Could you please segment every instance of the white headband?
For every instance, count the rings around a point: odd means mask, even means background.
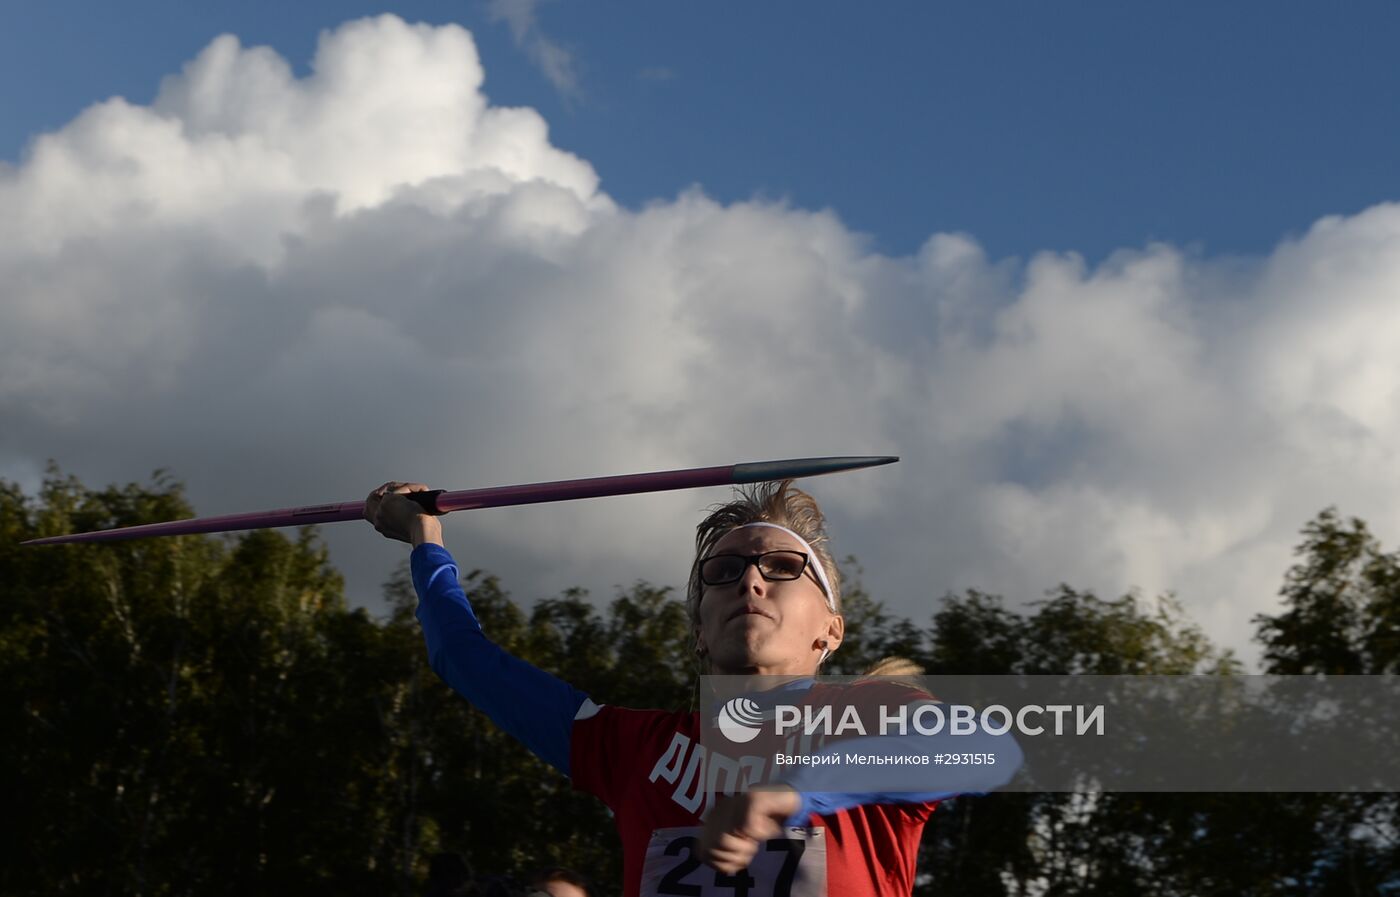
[[[808,566],[814,570],[814,574],[822,588],[826,597],[826,602],[831,612],[836,614],[835,600],[825,571],[817,554],[802,536],[787,527],[769,522],[760,521],[745,524],[735,529],[740,529],[752,527],[769,527],[779,530],[788,534],[798,541],[808,556],[809,560]]]

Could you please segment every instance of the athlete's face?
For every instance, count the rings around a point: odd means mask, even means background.
[[[738,581],[723,585],[704,585],[699,608],[698,648],[709,656],[713,672],[720,674],[809,675],[816,673],[824,646],[834,651],[840,643],[844,626],[842,618],[830,611],[823,590],[807,570],[796,580],[766,581],[755,564],[750,564]],[[791,535],[769,526],[735,529],[721,538],[709,555],[725,554],[754,555],[776,550],[805,551]],[[814,557],[808,563],[819,563]]]

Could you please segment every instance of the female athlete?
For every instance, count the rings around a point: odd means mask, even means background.
[[[843,897],[908,895],[913,887],[918,847],[924,825],[938,798],[1000,786],[1005,777],[937,792],[846,794],[828,788],[820,775],[801,769],[783,783],[720,798],[707,790],[706,755],[698,712],[631,709],[600,705],[570,685],[505,652],[484,634],[460,585],[457,567],[443,545],[440,522],[402,494],[429,489],[425,484],[389,482],[371,492],[364,515],[384,536],[413,544],[410,572],[419,598],[418,614],[433,669],[454,689],[582,790],[600,798],[613,811],[624,850],[624,894],[630,897],[737,895],[752,897]],[[749,487],[700,523],[686,592],[698,657],[711,674],[812,677],[843,642],[839,572],[828,549],[823,515],[812,497],[786,482]],[[1020,758],[1018,752],[997,774],[1008,776]]]

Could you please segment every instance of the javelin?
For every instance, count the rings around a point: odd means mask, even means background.
[[[899,460],[890,456],[812,458],[736,464],[732,465],[485,488],[453,492],[436,490],[404,494],[431,514],[440,515],[455,511],[724,485],[733,485],[803,477],[887,464]],[[365,500],[129,526],[78,534],[37,538],[20,544],[35,545],[114,541],[156,536],[181,535],[309,525],[363,519]]]

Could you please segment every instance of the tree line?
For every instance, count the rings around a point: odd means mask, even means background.
[[[38,549],[18,545],[38,536],[172,519],[193,514],[178,483],[159,473],[150,483],[92,489],[52,468],[36,496],[0,480],[0,773],[6,805],[2,894],[420,894],[433,855],[453,851],[479,872],[515,876],[555,864],[584,871],[606,895],[621,881],[621,851],[607,811],[498,731],[428,670],[405,566],[385,585],[386,614],[347,607],[342,583],[314,529],[168,538]],[[1400,890],[1400,808],[1394,794],[1001,794],[947,801],[931,817],[920,852],[919,895],[1371,895]],[[856,673],[889,654],[912,658],[932,674],[1238,674],[1242,668],[1170,598],[1102,597],[1063,584],[1018,610],[996,595],[974,591],[946,596],[926,624],[894,616],[861,586],[858,564],[848,558],[847,639],[829,672]],[[696,683],[691,633],[681,596],[668,587],[637,581],[601,609],[579,588],[522,607],[495,576],[477,569],[463,577],[485,629],[500,645],[611,704],[676,709],[693,705]],[[1264,673],[1394,674],[1400,664],[1400,553],[1386,553],[1363,522],[1328,509],[1303,527],[1295,565],[1284,574],[1278,611],[1254,619]]]

